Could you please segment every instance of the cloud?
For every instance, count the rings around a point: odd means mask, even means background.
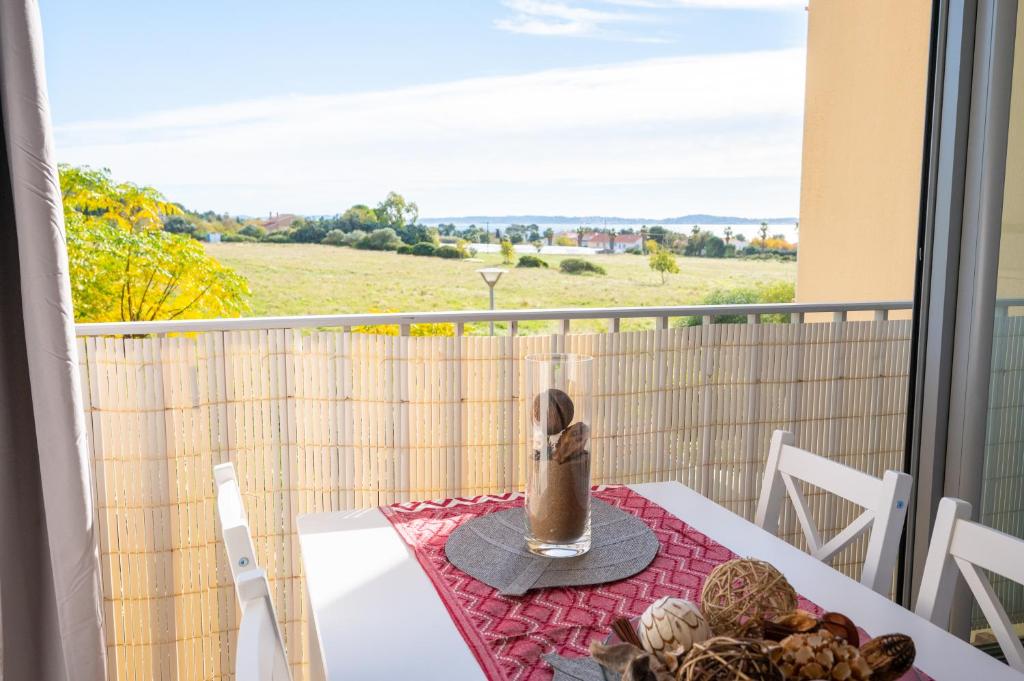
[[[657,9],[686,8],[732,10],[784,10],[801,9],[807,6],[808,0],[598,0],[607,5],[614,5],[626,7]]]
[[[805,7],[807,0],[589,0],[589,4],[624,7],[639,11],[609,11],[596,9],[586,6],[588,0],[575,0],[575,4],[554,0],[503,0],[502,5],[515,12],[510,16],[500,18],[494,21],[495,28],[509,32],[541,36],[593,38],[639,42],[669,42],[665,38],[647,35],[639,35],[617,28],[620,24],[656,24],[665,18],[664,13],[650,10],[695,9],[745,10],[788,10]]]
[[[110,167],[117,177],[157,186],[171,198],[197,208],[257,214],[272,210],[332,214],[353,203],[375,201],[392,188],[418,201],[424,214],[441,214],[550,211],[593,214],[595,205],[622,215],[722,210],[757,196],[775,202],[751,213],[795,213],[797,202],[805,55],[800,49],[658,59],[586,68],[556,69],[515,76],[478,78],[382,91],[316,96],[287,96],[165,111],[131,118],[74,123],[56,128],[58,158],[65,162]],[[703,194],[703,205],[676,205],[699,183],[729,188]],[[761,191],[766,182],[791,191]]]
[[[651,38],[633,37],[608,28],[608,26],[623,23],[648,21],[647,17],[631,13],[602,11],[545,0],[504,0],[502,5],[514,11],[514,15],[495,20],[494,24],[498,29],[515,33],[544,36],[579,37],[592,37],[629,40],[652,40]]]

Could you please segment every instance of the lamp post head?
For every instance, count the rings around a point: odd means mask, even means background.
[[[482,277],[489,287],[494,287],[500,278],[506,271],[506,270],[499,268],[484,268],[482,269],[476,270]]]

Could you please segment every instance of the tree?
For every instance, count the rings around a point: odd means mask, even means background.
[[[346,225],[349,231],[357,229],[375,229],[379,223],[378,215],[374,210],[363,204],[356,204],[351,207],[342,214],[341,219]]]
[[[163,231],[163,218],[183,213],[181,208],[167,201],[157,190],[128,183],[114,183],[108,170],[96,170],[86,167],[60,166],[60,180],[63,197],[69,268],[76,319],[81,322],[138,321],[236,316],[248,310],[246,299],[250,292],[245,279],[207,254],[202,244],[185,235]]]
[[[536,239],[531,241],[531,245],[535,248],[538,254],[541,253],[544,245],[544,242],[540,239]]]
[[[609,252],[614,253],[615,242],[617,233],[614,229],[608,232],[609,238]]]
[[[699,236],[701,232],[700,227],[697,225],[693,225],[691,232],[692,236],[695,237]]]
[[[748,240],[747,239],[745,235],[741,233],[737,233],[739,234],[736,234],[735,238],[738,243],[744,243]]]
[[[302,218],[292,223],[292,241],[299,243],[321,243],[329,231],[324,226],[316,222],[308,222]]]
[[[584,238],[586,231],[583,226],[579,226],[576,231],[577,239],[577,246],[582,248]]]
[[[727,226],[724,230],[724,240],[726,245],[730,245],[733,234],[733,231],[731,227]]]
[[[180,215],[172,215],[164,223],[164,230],[171,233],[182,234],[192,234],[197,230],[196,225],[187,220]]]
[[[646,225],[643,225],[640,230],[641,242],[641,254],[646,255],[647,251],[648,231]]]
[[[415,224],[418,218],[418,207],[416,203],[407,201],[402,195],[392,191],[388,193],[387,197],[376,206],[375,212],[381,226],[393,229],[397,232],[406,225]]]
[[[511,241],[506,239],[501,242],[501,252],[503,259],[503,264],[510,265],[514,263],[516,259],[515,250]]]
[[[554,233],[553,229],[549,227],[549,228],[545,229],[543,234],[545,239],[546,239],[549,246],[553,245]]]
[[[660,273],[661,277],[661,283],[664,285],[667,273],[677,273],[680,271],[674,254],[670,251],[664,248],[660,248],[656,242],[650,241],[647,246],[650,249],[649,266],[652,270]]]
[[[666,241],[669,235],[668,230],[661,226],[653,226],[648,231],[648,240],[653,240],[660,245],[666,246],[668,245]]]
[[[767,238],[768,226],[767,222],[761,222],[759,229],[759,233],[761,234],[761,244],[762,250],[766,248]]]

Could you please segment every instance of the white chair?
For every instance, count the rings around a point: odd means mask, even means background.
[[[214,467],[214,476],[217,489],[217,502],[223,537],[242,614],[236,648],[236,680],[241,681],[292,681],[286,653],[276,617],[265,571],[257,567],[253,544],[233,464],[227,463]]]
[[[791,500],[811,554],[823,562],[830,562],[832,557],[870,527],[870,534],[860,583],[888,597],[912,484],[912,477],[902,472],[886,471],[882,479],[875,478],[862,472],[795,447],[793,434],[785,431],[774,431],[755,517],[756,524],[773,534],[777,533],[782,502],[787,492]],[[851,524],[824,543],[812,519],[803,494],[796,480],[801,480],[852,502],[866,509]]]
[[[1010,666],[1018,671],[1024,672],[1024,648],[1005,610],[999,602],[987,577],[979,568],[983,568],[1020,584],[1024,584],[1024,540],[1009,535],[969,520],[972,506],[966,501],[953,498],[942,498],[939,504],[920,586],[915,613],[943,628],[947,628],[958,572],[962,575],[986,618]]]

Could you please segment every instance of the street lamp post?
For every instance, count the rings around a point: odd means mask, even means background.
[[[506,271],[500,268],[485,268],[477,270],[489,288],[490,310],[495,310],[495,299],[494,288],[500,278]],[[490,335],[494,336],[494,323],[492,319],[490,323]]]

